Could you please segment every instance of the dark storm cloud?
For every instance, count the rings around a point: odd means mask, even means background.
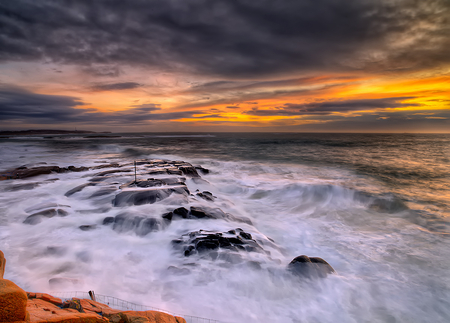
[[[298,71],[338,70],[349,69],[372,69],[377,71],[396,70],[412,70],[437,66],[450,61],[450,25],[447,20],[450,15],[450,2],[446,0],[401,0],[397,1],[383,0],[348,1],[326,0],[318,1],[228,0],[190,0],[121,1],[5,0],[0,3],[0,61],[42,59],[85,66],[100,65],[132,64],[178,70],[183,69],[203,74],[249,78]]]
[[[394,108],[418,106],[418,104],[410,103],[402,103],[402,101],[414,98],[412,97],[389,97],[391,98],[371,99],[345,100],[318,102],[303,104],[299,104],[287,103],[282,106],[267,110],[268,109],[263,110],[256,108],[242,112],[245,114],[259,116],[289,116],[312,115],[328,115],[337,112],[342,112],[372,110],[376,110],[390,108]]]
[[[99,84],[92,86],[91,89],[95,91],[110,91],[123,90],[134,89],[142,86],[143,85],[138,83],[132,82],[123,82],[121,83],[100,84]]]
[[[68,123],[74,122],[94,124],[123,124],[132,123],[134,124],[160,120],[172,120],[192,117],[197,114],[205,114],[201,111],[191,111],[160,113],[152,113],[161,110],[160,104],[150,104],[134,105],[131,109],[107,113],[91,108],[74,108],[86,105],[77,98],[64,96],[37,94],[17,87],[0,87],[0,120],[4,121],[9,120],[19,121],[25,123]]]

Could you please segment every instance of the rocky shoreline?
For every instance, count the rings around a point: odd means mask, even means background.
[[[0,322],[29,323],[103,323],[111,322],[112,323],[187,323],[184,318],[157,311],[122,311],[114,309],[105,304],[89,299],[85,299],[73,298],[64,302],[60,299],[45,293],[36,293],[26,292],[14,283],[3,278],[5,269],[6,261],[2,251],[0,251]]]
[[[60,180],[58,174],[69,173],[78,173],[83,183],[61,193],[69,200],[81,197],[96,201],[102,205],[97,212],[118,211],[115,216],[104,216],[102,223],[92,223],[86,217],[86,223],[78,227],[82,231],[93,231],[105,226],[118,233],[131,233],[141,237],[164,230],[176,221],[211,221],[222,220],[229,224],[233,229],[222,231],[205,230],[199,225],[197,230],[187,230],[179,237],[170,241],[173,252],[190,259],[189,263],[170,266],[166,269],[168,274],[188,275],[193,262],[200,265],[202,261],[208,261],[232,265],[247,262],[254,269],[261,270],[261,263],[251,260],[245,255],[258,254],[272,261],[271,251],[279,248],[273,240],[261,234],[256,236],[240,227],[253,228],[252,220],[244,216],[224,212],[219,206],[220,197],[213,192],[198,189],[194,192],[188,187],[188,183],[208,183],[206,179],[210,170],[182,161],[156,160],[140,160],[133,163],[106,163],[90,167],[66,167],[43,165],[27,165],[6,171],[1,179],[10,181],[11,185],[6,187],[6,191],[29,190],[52,181]],[[79,317],[90,315],[86,320],[96,322],[108,320],[119,323],[135,321],[130,316],[146,317],[142,322],[185,322],[181,319],[157,321],[150,320],[155,314],[119,312],[90,300],[74,300],[90,313],[75,313],[73,309],[65,309],[63,304],[44,294],[18,293],[17,297],[27,309],[33,322],[44,322],[39,315],[53,313],[60,315],[70,313]],[[294,279],[322,279],[336,272],[323,258],[301,255],[286,264],[283,275],[289,275]],[[70,205],[50,204],[28,209],[28,214],[22,222],[27,225],[37,225],[54,217],[70,217],[73,211]],[[171,203],[162,205],[179,205],[159,214],[150,211],[145,214],[138,214],[128,211],[129,207],[165,202],[171,199]],[[54,288],[67,282],[64,278],[54,277],[49,279],[49,285]],[[40,181],[15,184],[23,179],[36,178],[46,175],[57,176]],[[101,309],[101,315],[91,308]],[[33,316],[37,310],[41,314]],[[15,321],[23,321],[23,317]],[[16,310],[23,315],[23,311]]]

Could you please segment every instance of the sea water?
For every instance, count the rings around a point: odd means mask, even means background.
[[[131,164],[134,160],[149,159],[182,160],[211,170],[199,180],[187,178],[186,183],[190,191],[209,191],[216,197],[214,203],[191,196],[188,201],[174,197],[157,203],[116,208],[111,203],[114,193],[95,197],[96,187],[88,187],[70,196],[64,196],[67,191],[86,182],[100,170],[43,175],[22,180],[0,180],[0,247],[7,259],[6,277],[28,291],[51,292],[93,290],[97,293],[169,310],[173,312],[210,318],[224,322],[450,322],[450,135],[413,134],[318,134],[252,133],[170,134],[134,133],[112,138],[91,138],[87,135],[14,137],[0,139],[0,170],[47,165],[92,167],[108,163]],[[170,242],[189,232],[201,230],[223,232],[240,227],[263,243],[264,252],[241,253],[240,258],[210,259],[198,256],[185,257]],[[252,224],[215,219],[178,220],[159,231],[140,236],[133,231],[118,232],[102,224],[104,217],[125,213],[157,218],[178,206],[200,205],[218,208],[237,217],[249,218]],[[285,270],[290,261],[300,255],[323,258],[336,270],[336,274],[320,280],[298,279]],[[35,225],[23,223],[27,216],[36,211],[53,207],[65,208],[68,216],[48,218]],[[79,230],[81,225],[93,225],[94,230]],[[118,189],[118,184],[112,181],[109,186]],[[122,174],[132,180],[134,173]],[[49,284],[59,278],[62,284]],[[138,171],[138,177],[145,179],[145,174]],[[17,185],[35,183],[27,188]],[[180,271],[169,268],[189,268]]]

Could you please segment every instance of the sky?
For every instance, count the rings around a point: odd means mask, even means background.
[[[107,0],[88,1],[80,0],[1,0],[0,5],[0,130],[53,129],[125,132],[227,132],[231,131],[272,132],[450,132],[450,0],[293,0]]]

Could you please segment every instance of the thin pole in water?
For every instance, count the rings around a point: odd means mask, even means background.
[[[135,171],[135,183],[137,183],[136,169],[136,161],[134,161]]]

